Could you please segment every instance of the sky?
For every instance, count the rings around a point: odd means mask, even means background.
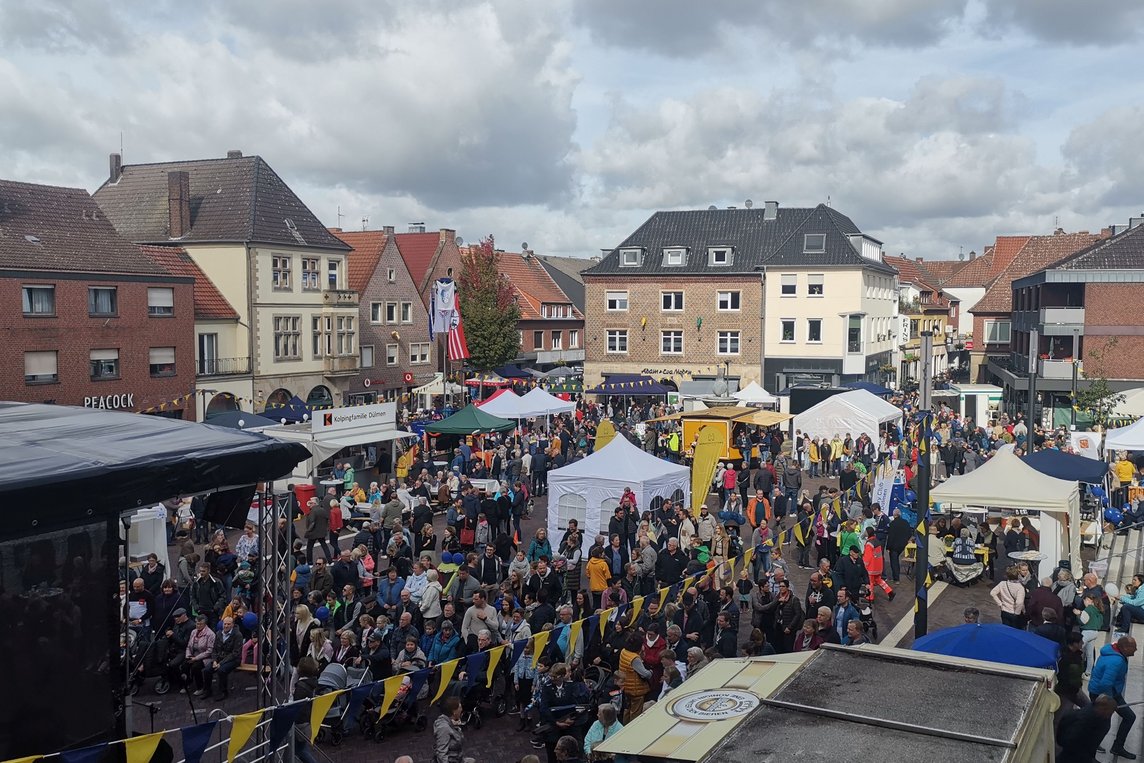
[[[513,0],[201,0],[0,0],[0,178],[94,189],[106,178],[109,154],[123,146],[125,164],[223,156],[232,148],[263,156],[325,224],[352,229],[423,222],[431,229],[452,228],[467,242],[494,234],[499,248],[588,257],[617,245],[654,211],[777,201],[787,208],[829,203],[885,245],[888,254],[945,259],[980,250],[997,235],[1098,229],[1144,211],[1144,77],[1144,4],[1133,0]]]

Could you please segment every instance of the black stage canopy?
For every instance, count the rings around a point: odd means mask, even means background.
[[[259,434],[146,415],[63,406],[0,402],[0,537],[40,532],[143,506],[171,497],[278,478],[291,472],[296,464],[311,456],[302,444],[281,441]]]

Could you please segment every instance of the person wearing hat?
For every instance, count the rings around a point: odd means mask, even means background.
[[[429,651],[425,654],[430,666],[438,665],[460,657],[462,650],[462,644],[460,636],[457,632],[451,620],[442,620],[440,627],[433,639]]]
[[[383,680],[393,675],[392,655],[390,649],[384,642],[384,638],[380,629],[373,629],[366,635],[365,648],[360,656],[355,658],[354,662],[356,666],[368,665],[370,669],[370,676],[375,681]]]
[[[168,649],[165,653],[170,655],[167,665],[167,679],[170,684],[185,678],[184,669],[187,659],[187,649],[194,626],[185,608],[179,607],[172,612],[172,622],[162,636],[166,641]]]
[[[850,591],[856,592],[869,583],[870,578],[862,559],[858,545],[851,543],[846,550],[846,554],[839,559],[835,567],[835,578]]]

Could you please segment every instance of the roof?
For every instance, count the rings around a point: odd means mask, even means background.
[[[348,257],[348,281],[350,289],[360,293],[365,290],[378,264],[388,241],[388,234],[383,231],[365,231],[349,232],[338,229],[330,229],[333,234],[351,248]]]
[[[900,281],[913,284],[921,291],[930,291],[933,295],[933,300],[920,306],[924,309],[937,308],[944,308],[949,306],[949,300],[943,296],[940,288],[928,282],[927,275],[917,261],[904,257],[884,256],[884,262],[898,271]]]
[[[431,271],[433,260],[441,241],[439,231],[429,233],[407,233],[394,235],[397,246],[416,287],[420,290]]]
[[[924,260],[918,263],[925,275],[927,280],[940,286],[946,281],[953,277],[957,272],[971,261],[955,260]]]
[[[993,268],[993,261],[994,255],[992,247],[987,247],[986,253],[966,263],[941,285],[945,288],[963,288],[986,287],[991,280],[989,275]]]
[[[190,228],[178,243],[225,242],[247,242],[311,248],[345,250],[347,246],[330,233],[289,187],[260,156],[129,165],[124,166],[117,182],[106,181],[94,194],[98,203],[122,235],[138,243],[166,243],[170,241],[168,205],[168,172],[187,171],[190,182]]]
[[[154,262],[172,274],[194,279],[193,295],[195,318],[206,320],[238,320],[238,314],[209,278],[201,270],[185,250],[179,247],[143,245],[139,247],[140,251]]]
[[[1107,270],[1111,269],[1134,270],[1144,269],[1144,225],[1138,225],[1113,237],[1101,240],[1049,266],[1050,269],[1076,270]]]
[[[997,236],[994,245],[989,280],[996,278],[1013,262],[1032,236]]]
[[[1099,236],[1088,232],[1068,233],[1058,230],[1054,234],[1029,237],[1019,253],[988,287],[986,292],[973,308],[973,314],[994,313],[1010,314],[1012,310],[1012,282],[1018,279],[1044,269],[1050,265],[1089,246],[1099,240]],[[999,247],[1002,237],[998,237]]]
[[[849,218],[822,204],[812,208],[777,208],[773,219],[766,219],[766,208],[660,211],[654,214],[598,263],[584,271],[585,275],[720,274],[753,273],[764,265],[780,267],[843,266],[867,267],[889,273],[893,270],[881,262],[862,257],[848,237],[861,233]],[[731,247],[733,252],[730,266],[710,266],[706,250],[711,247]],[[640,247],[645,254],[640,268],[621,267],[620,249]],[[684,266],[665,266],[662,254],[663,248],[684,247],[687,251]],[[825,233],[825,252],[811,254],[804,253],[804,234]]]
[[[507,276],[517,294],[522,320],[534,320],[545,319],[541,311],[542,304],[572,304],[571,298],[560,289],[543,265],[532,254],[526,257],[521,253],[498,252],[498,265],[502,273]],[[583,313],[573,305],[573,318],[583,320]]]
[[[166,276],[166,271],[142,254],[137,247],[118,233],[86,190],[0,180],[0,268],[26,270],[139,274]]]
[[[538,255],[538,259],[564,293],[572,300],[573,304],[583,312],[586,305],[584,283],[582,275],[582,271],[594,265],[599,259],[571,257],[557,257],[545,255]]]

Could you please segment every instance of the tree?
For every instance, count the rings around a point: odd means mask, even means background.
[[[520,349],[518,326],[520,311],[511,282],[500,270],[500,255],[494,247],[494,238],[490,235],[469,251],[464,258],[458,283],[461,312],[472,365],[476,370],[486,370],[514,361]]]
[[[1117,406],[1125,400],[1125,395],[1112,389],[1104,372],[1102,362],[1105,354],[1113,350],[1118,342],[1117,337],[1111,337],[1100,350],[1090,348],[1087,352],[1081,376],[1088,383],[1084,386],[1078,385],[1074,405],[1080,410],[1086,410],[1090,412],[1096,425],[1106,428]]]

